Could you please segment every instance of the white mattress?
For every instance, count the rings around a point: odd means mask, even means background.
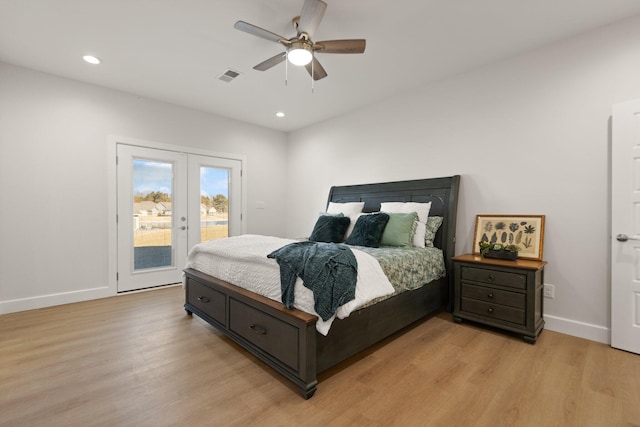
[[[210,241],[198,244],[189,253],[185,268],[191,268],[277,301],[281,302],[280,268],[275,260],[267,258],[268,254],[281,247],[297,241],[283,238],[255,235],[244,235],[229,238]],[[377,260],[370,255],[352,248],[358,264],[358,270],[355,299],[338,308],[335,316],[325,322],[318,316],[316,327],[321,334],[326,335],[335,317],[344,318],[359,307],[366,304],[374,299],[392,294],[394,289],[382,270]],[[302,280],[298,278],[295,287],[295,297],[294,308],[316,315],[312,291],[302,285]]]

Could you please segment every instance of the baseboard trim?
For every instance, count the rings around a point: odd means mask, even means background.
[[[76,291],[59,293],[5,301],[0,301],[0,314],[5,314],[29,310],[49,307],[71,303],[85,301],[113,296],[116,294],[107,286]]]
[[[596,325],[545,314],[544,316],[545,322],[545,329],[594,341],[606,344],[610,344],[610,329],[604,326]]]
[[[5,314],[60,305],[108,297],[118,295],[107,286],[101,287],[69,292],[52,294],[34,297],[4,301],[0,301],[0,314]],[[597,325],[545,314],[545,329],[594,341],[606,344],[610,344],[610,330],[608,327]]]

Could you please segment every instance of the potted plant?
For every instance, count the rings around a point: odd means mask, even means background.
[[[506,245],[498,243],[479,242],[480,252],[483,257],[490,258],[508,260],[516,260],[518,256],[518,252],[521,248],[517,246],[512,244]]]

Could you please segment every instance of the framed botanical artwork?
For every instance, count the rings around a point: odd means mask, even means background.
[[[495,243],[505,245],[516,245],[519,249],[518,254],[518,258],[541,260],[543,255],[544,227],[545,215],[496,215],[478,214],[476,218],[473,251],[474,255],[480,253],[479,243],[484,242]]]

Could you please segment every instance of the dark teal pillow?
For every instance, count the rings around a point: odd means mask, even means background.
[[[345,242],[345,243],[349,245],[371,247],[379,247],[383,233],[389,219],[389,215],[381,212],[381,213],[361,215],[358,219],[351,234]]]
[[[347,229],[350,223],[350,218],[345,216],[321,215],[318,219],[309,238],[310,241],[332,243],[338,243],[342,242]]]

